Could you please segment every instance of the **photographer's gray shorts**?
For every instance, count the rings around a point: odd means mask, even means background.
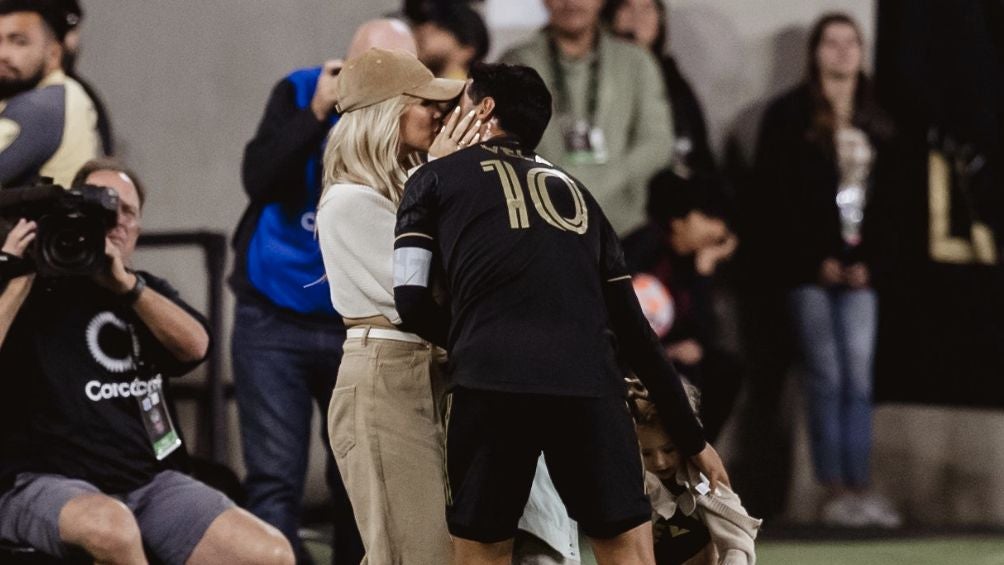
[[[184,564],[213,521],[225,511],[235,506],[231,500],[218,491],[184,474],[173,471],[162,471],[147,484],[126,494],[112,496],[125,504],[133,514],[139,527],[144,544],[151,553],[168,565]],[[32,547],[41,552],[59,557],[65,557],[71,548],[59,540],[59,513],[71,499],[81,495],[102,493],[93,485],[84,481],[48,474],[21,473],[16,478],[14,487],[0,496],[0,540]]]

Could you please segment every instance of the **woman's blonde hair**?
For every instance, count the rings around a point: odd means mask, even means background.
[[[344,114],[330,132],[323,158],[323,183],[326,188],[336,183],[353,183],[372,187],[397,205],[400,201],[407,175],[399,156],[401,118],[409,105],[419,102],[418,98],[406,95],[401,95],[380,103]]]

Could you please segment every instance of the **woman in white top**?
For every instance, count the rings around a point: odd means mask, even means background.
[[[451,543],[445,521],[444,451],[440,404],[445,390],[434,360],[434,347],[415,335],[395,329],[401,321],[395,309],[393,291],[393,241],[396,212],[407,176],[406,159],[416,151],[441,156],[477,141],[478,124],[454,115],[437,137],[441,114],[435,102],[458,98],[465,83],[435,78],[411,53],[373,49],[344,65],[337,82],[340,120],[332,130],[324,155],[325,190],[318,209],[317,228],[333,303],[349,329],[328,418],[331,446],[348,492],[367,554],[363,562],[372,565],[424,564],[441,565],[451,562]]]

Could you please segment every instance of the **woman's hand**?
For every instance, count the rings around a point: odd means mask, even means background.
[[[832,287],[840,285],[844,283],[844,273],[842,264],[836,259],[831,257],[824,260],[821,265],[819,271],[819,282],[822,287]]]
[[[16,257],[22,257],[26,249],[35,238],[37,231],[37,225],[35,222],[26,220],[21,218],[10,231],[7,236],[1,251]]]
[[[461,119],[459,105],[450,115],[431,145],[428,152],[430,159],[443,157],[465,147],[476,144],[480,139],[481,121],[474,119],[476,113],[473,109]]]
[[[863,263],[856,263],[849,266],[845,269],[844,276],[847,285],[855,289],[859,289],[866,288],[870,282],[870,274],[867,266]]]

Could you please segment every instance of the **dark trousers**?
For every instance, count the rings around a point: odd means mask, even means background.
[[[788,369],[793,357],[790,328],[783,290],[751,286],[741,289],[740,313],[747,370],[748,402],[744,416],[738,429],[739,458],[732,474],[737,492],[742,492],[744,505],[752,515],[766,518],[780,515],[785,509],[791,481],[792,431],[790,414],[784,411],[783,397]]]
[[[312,404],[316,403],[322,415],[321,431],[326,459],[326,477],[333,501],[335,539],[333,563],[357,565],[362,558],[363,550],[349,501],[328,446],[326,417],[342,354],[345,331],[341,324],[327,325],[299,319],[277,308],[258,302],[244,300],[237,303],[232,341],[232,358],[244,458],[247,471],[245,486],[248,495],[247,508],[255,515],[278,528],[292,543],[299,563],[310,562],[298,535],[310,440]]]

